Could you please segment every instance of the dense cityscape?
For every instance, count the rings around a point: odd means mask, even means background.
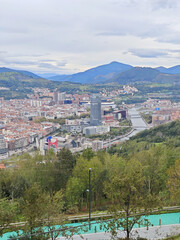
[[[54,136],[52,140],[54,141],[58,140],[58,144],[57,151],[65,147],[74,151],[81,151],[88,147],[92,147],[95,151],[105,148],[107,141],[104,141],[89,139],[88,136],[103,134],[110,132],[111,128],[123,128],[122,124],[123,120],[131,120],[127,109],[131,109],[134,106],[125,104],[121,105],[115,104],[114,99],[120,97],[125,94],[133,94],[139,90],[137,88],[128,86],[123,86],[123,88],[109,92],[103,90],[98,99],[95,94],[83,94],[68,94],[65,92],[59,92],[55,89],[54,93],[47,89],[39,88],[33,88],[34,94],[29,96],[29,99],[16,99],[4,100],[4,98],[0,98],[1,110],[0,114],[1,120],[1,134],[0,157],[1,159],[5,159],[17,152],[23,152],[39,148],[44,155],[47,148],[47,137],[55,133],[60,136]],[[150,127],[176,120],[180,120],[180,103],[173,103],[169,100],[148,99],[147,101],[138,105],[138,108],[143,112],[150,112],[153,120],[149,126]],[[57,119],[62,119],[62,124],[58,123]],[[131,121],[129,123],[129,131],[131,131]],[[93,103],[95,107],[93,110]]]
[[[85,115],[89,112],[90,106],[90,94],[85,94],[81,95],[75,94],[66,94],[65,92],[61,93],[57,91],[51,92],[47,89],[34,89],[34,95],[29,97],[30,99],[20,99],[5,100],[1,97],[1,158],[9,156],[10,152],[21,150],[23,151],[29,147],[34,143],[38,143],[42,139],[60,129],[69,133],[84,133],[84,135],[89,135],[108,132],[112,126],[118,127],[119,124],[118,119],[122,118],[126,118],[126,110],[118,110],[117,106],[111,101],[112,97],[118,94],[122,94],[132,92],[138,90],[129,87],[125,90],[120,90],[109,93],[103,94],[104,101],[101,104],[101,98],[100,100],[98,112],[100,114],[99,117],[101,120],[101,105],[103,113],[104,111],[102,122],[93,123],[88,117],[81,118],[81,116]],[[60,137],[59,140],[58,149],[68,145],[65,136],[64,138]],[[65,119],[64,125],[53,122],[49,122],[49,120],[54,120],[60,118]],[[101,125],[101,127],[87,127],[91,125]],[[84,147],[91,146],[91,143],[87,143]],[[38,119],[40,119],[44,118],[44,121],[38,122]],[[72,118],[75,117],[75,119],[68,119],[68,117]],[[66,142],[64,146],[62,142]]]

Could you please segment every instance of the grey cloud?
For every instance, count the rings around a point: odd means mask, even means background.
[[[168,32],[168,30],[166,34],[157,36],[157,41],[166,43],[179,44],[180,44],[180,32],[174,31],[173,32],[171,31]]]
[[[48,69],[59,70],[62,66],[63,65],[58,66],[60,65],[55,65],[50,63],[44,62],[40,62],[39,64],[38,62],[38,66],[39,68]]]
[[[97,34],[97,36],[111,37],[112,36],[134,36],[142,38],[153,38],[159,42],[164,42],[176,44],[180,44],[180,29],[178,28],[180,19],[179,14],[180,6],[180,2],[176,0],[156,0],[148,1],[150,0],[145,0],[139,1],[137,0],[132,2],[127,0],[127,6],[122,4],[116,8],[120,10],[119,16],[116,12],[116,10],[109,20],[104,25],[100,25],[97,21],[97,29],[99,27]],[[156,11],[153,11],[153,8],[156,8]],[[120,3],[123,1],[119,1]]]
[[[163,43],[162,48],[166,47],[166,43],[180,44],[180,30],[179,26],[180,18],[180,4],[178,0],[77,0],[51,0],[26,1],[18,0],[3,0],[1,4],[0,25],[0,44],[2,52],[0,52],[0,60],[7,65],[17,64],[18,68],[26,67],[38,70],[46,69],[67,69],[69,65],[73,69],[77,68],[81,65],[87,66],[111,59],[115,56],[123,56],[123,51],[128,51],[132,53],[124,57],[128,57],[132,55],[140,56],[145,59],[146,58],[161,57],[168,58],[174,54],[178,55],[178,52],[165,51],[162,49],[158,51],[152,48],[159,46],[159,43]],[[149,46],[147,46],[150,50],[136,50],[136,44],[146,47],[144,39],[148,39]]]
[[[26,66],[32,65],[36,65],[36,62],[34,61],[22,60],[24,61],[20,60],[14,60],[16,61],[9,60],[8,62],[12,64],[21,65],[28,65]]]
[[[63,62],[59,62],[54,60],[28,60],[8,59],[2,59],[1,57],[0,62],[0,64],[5,66],[6,65],[13,67],[11,68],[15,67],[18,68],[16,67],[20,68],[18,69],[30,66],[33,67],[33,66],[38,68],[45,69],[49,68],[47,69],[60,70],[58,69],[63,67],[68,63]]]
[[[22,60],[14,59],[7,58],[3,58],[5,59],[1,59],[1,63],[4,64],[9,64],[14,65],[12,64],[17,65],[36,65],[36,61],[30,60],[32,61],[28,60],[24,60],[26,59]]]
[[[64,67],[54,65],[49,63],[44,63],[42,62],[38,64],[37,69],[33,72],[45,73],[49,73],[47,72],[51,73],[53,72],[57,74],[62,74],[65,69],[64,68]],[[69,69],[66,69],[66,71],[69,71]]]
[[[41,68],[54,68],[54,65],[49,63],[44,63],[42,62],[38,64],[38,67]]]
[[[180,50],[175,50],[171,49],[170,51],[169,49],[169,52],[176,53],[180,53]]]
[[[6,51],[0,51],[0,61],[6,57],[7,53]]]
[[[46,54],[33,54],[29,55],[29,56],[37,58],[42,57],[47,57],[45,56],[50,55],[48,54],[44,53]],[[27,56],[26,54],[25,56]]]
[[[111,4],[119,5],[130,6],[128,5],[133,6],[131,5],[136,4],[136,0],[124,0],[118,1],[120,0],[115,0],[111,2],[113,3]]]
[[[55,62],[55,60],[51,59],[43,59],[40,61],[44,63],[45,61],[45,63],[48,62]]]
[[[1,34],[7,33],[14,34],[27,34],[28,32],[27,28],[19,28],[15,26],[16,27],[9,26],[11,27],[7,26],[9,27],[0,26],[0,30]]]
[[[176,8],[178,4],[178,0],[153,0],[155,1],[151,1],[150,0],[151,4],[153,10],[158,10],[162,8],[163,9],[168,8],[172,8],[170,9],[175,8]]]
[[[124,25],[119,24],[119,26],[113,28],[107,31],[101,32],[96,35],[99,36],[106,36],[104,37],[118,36],[122,37],[123,36],[134,36],[139,37],[143,39],[148,38],[153,38],[158,42],[170,43],[175,44],[180,44],[180,31],[178,30],[173,29],[169,23],[165,24],[158,24],[152,23],[148,21],[134,21],[136,22],[132,23],[122,26]]]
[[[143,58],[155,58],[164,56],[168,56],[170,54],[167,51],[154,49],[129,49],[128,53],[130,53],[136,56]]]
[[[67,62],[65,61],[58,61],[51,59],[44,59],[39,62],[44,63],[53,63],[57,66],[66,66]]]
[[[148,20],[143,22],[143,21],[138,19],[133,22],[131,22],[124,24],[124,22],[120,23],[117,24],[107,31],[101,32],[96,35],[113,36],[128,36],[126,35],[133,36],[138,36],[143,38],[152,37],[158,37],[162,36],[163,37],[166,33],[170,31],[169,26],[168,24],[157,24],[153,23]]]
[[[127,53],[131,53],[133,55],[143,58],[152,58],[165,57],[163,56],[167,57],[171,57],[174,53],[180,54],[180,50],[163,49],[140,49],[134,48],[136,49],[129,49],[126,53],[125,51],[125,55]]]
[[[0,54],[7,54],[7,51],[0,51]]]
[[[63,67],[67,65],[67,62],[59,62],[55,63],[58,64],[56,65],[62,67],[63,65]]]
[[[13,58],[11,59],[15,58],[19,59],[17,58],[22,58],[24,59],[28,57],[30,58],[34,57],[32,58],[46,57],[50,54],[44,53],[46,54],[27,54],[19,52],[17,53],[13,53],[9,51],[1,51],[0,49],[0,55],[1,53],[4,57],[9,58]]]

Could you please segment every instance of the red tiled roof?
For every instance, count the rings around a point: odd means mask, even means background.
[[[0,169],[5,169],[5,165],[4,164],[0,164]]]

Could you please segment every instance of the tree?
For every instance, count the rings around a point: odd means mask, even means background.
[[[1,170],[0,175],[0,197],[4,198],[13,199],[11,200],[22,197],[26,188],[28,187],[28,184],[25,178],[25,177],[22,176],[20,171],[16,168],[12,169],[11,168],[4,171],[2,172]]]
[[[48,192],[51,196],[54,192],[55,186],[54,180],[55,176],[55,172],[56,170],[54,166],[56,160],[56,156],[51,150],[49,151],[48,151],[47,155],[43,156],[38,153],[40,152],[36,152],[35,156],[30,158],[31,159],[25,158],[21,159],[17,164],[18,164],[18,169],[16,170],[17,174],[16,174],[20,179],[20,175],[23,179],[25,179],[26,186],[29,187],[33,185],[34,183],[38,183],[41,187],[42,191]],[[23,188],[21,187],[20,191]]]
[[[75,166],[76,160],[74,156],[69,149],[63,148],[59,153],[58,151],[57,157],[57,161],[54,162],[54,182],[55,180],[54,184],[56,187],[55,191],[57,191],[63,188],[64,189],[69,178],[72,174],[73,168]]]
[[[154,146],[147,150],[142,151],[134,153],[132,157],[134,158],[132,159],[138,159],[141,163],[143,167],[143,174],[145,178],[145,187],[147,191],[151,194],[153,194],[157,195],[162,198],[164,204],[169,204],[170,197],[169,196],[169,192],[167,187],[168,175],[168,170],[170,166],[174,166],[176,159],[178,159],[179,153],[179,149],[171,146],[167,146],[164,144],[159,144],[161,145]]]
[[[102,172],[103,168],[102,163],[96,155],[89,160],[81,155],[77,160],[76,166],[74,167],[72,175],[67,184],[66,193],[67,200],[68,202],[68,206],[72,207],[74,205],[79,206],[80,209],[84,202],[88,200],[87,198],[88,194],[87,191],[89,184],[89,168],[91,168],[92,169],[91,174],[91,184],[92,200],[95,204],[99,197],[98,191],[100,182],[99,181],[100,172]]]
[[[157,204],[157,200],[155,196],[153,196],[146,192],[144,190],[145,183],[143,175],[142,166],[140,162],[136,160],[131,160],[126,163],[123,159],[119,164],[119,168],[114,170],[114,174],[109,174],[109,179],[105,183],[105,193],[109,199],[112,203],[109,210],[113,217],[111,221],[110,219],[105,227],[106,230],[110,230],[113,236],[117,236],[117,228],[122,227],[126,233],[127,239],[129,239],[131,231],[135,223],[139,223],[144,224],[142,217],[141,219],[142,211],[146,213],[150,211],[152,207],[153,207]]]
[[[160,191],[163,191],[166,186],[166,180],[167,176],[166,173],[167,167],[167,163],[163,153],[165,151],[164,148],[160,147],[154,147],[147,151],[142,151],[138,153],[134,154],[133,158],[134,158],[138,159],[141,163],[143,167],[143,174],[145,178],[145,187],[149,193],[150,194],[159,194]]]
[[[62,224],[64,223],[65,219],[65,218],[62,213],[63,207],[64,204],[62,191],[57,191],[56,194],[51,197],[48,194],[45,198],[45,202],[44,215],[46,225],[49,233],[47,235],[49,240],[50,237],[52,240],[56,239],[61,231]],[[58,228],[54,225],[57,224],[60,226]]]
[[[66,195],[67,203],[67,207],[69,211],[77,211],[77,207],[81,208],[81,207],[83,203],[83,195],[85,192],[87,188],[87,185],[82,182],[82,179],[75,176],[76,177],[71,177],[68,181],[66,188]]]
[[[28,240],[29,236],[32,236],[31,239],[36,239],[34,236],[34,234],[38,234],[42,233],[42,228],[44,224],[45,201],[45,197],[40,188],[37,184],[35,184],[30,187],[30,188],[26,190],[23,198],[22,209],[22,210],[26,223],[24,230],[24,233],[28,235],[26,237]]]
[[[2,199],[0,199],[0,234],[1,238],[4,232],[5,232],[6,228],[11,229],[13,228],[8,225],[13,222],[13,220],[14,222],[16,217],[17,203],[7,200],[9,199],[4,198]]]
[[[88,161],[95,155],[91,148],[86,148],[88,149],[84,149],[82,153],[82,156],[88,160]]]
[[[171,194],[172,200],[176,202],[177,204],[180,203],[179,198],[180,200],[180,159],[178,159],[177,161],[176,159],[175,165],[171,167],[168,171],[168,175],[169,177],[167,184],[168,182],[168,187]]]

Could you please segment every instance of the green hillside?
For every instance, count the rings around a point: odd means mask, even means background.
[[[0,75],[0,85],[1,87],[5,87],[9,88],[16,87],[20,86],[20,87],[24,86],[25,87],[37,87],[41,86],[43,87],[48,86],[51,82],[51,81],[41,78],[36,78],[30,77],[22,73],[16,72],[1,72]]]
[[[35,78],[19,72],[0,72],[0,87],[4,87],[9,89],[7,90],[0,90],[0,97],[4,97],[5,99],[18,98],[23,98],[27,97],[27,94],[32,93],[32,88],[38,87],[43,88],[48,88],[52,90],[56,88],[60,91],[65,91],[68,93],[76,93],[83,92],[84,90],[82,84],[63,82],[58,82],[49,80],[42,78]],[[92,91],[96,89],[94,87]]]
[[[27,96],[27,94],[32,93],[32,89],[30,88],[39,87],[53,87],[51,81],[41,78],[35,78],[31,77],[19,72],[0,72],[0,87],[4,87],[9,89],[7,90],[0,90],[0,97],[4,97],[5,99],[20,98],[26,98]]]
[[[180,121],[178,120],[171,122],[167,124],[160,125],[149,130],[144,130],[146,131],[141,132],[135,136],[130,139],[140,141],[145,141],[153,143],[163,142],[173,138],[178,138],[180,141]]]
[[[132,137],[127,141],[122,144],[116,146],[112,146],[109,150],[109,153],[113,154],[116,153],[120,156],[122,156],[128,159],[137,154],[139,159],[139,154],[142,152],[152,151],[152,153],[158,149],[159,153],[163,155],[164,158],[168,157],[168,155],[171,160],[169,161],[174,161],[174,159],[179,158],[180,148],[180,121],[178,120],[177,120],[172,122],[165,124],[160,125],[156,127],[152,128],[148,130],[145,130]],[[146,159],[145,155],[142,154],[142,158]]]

